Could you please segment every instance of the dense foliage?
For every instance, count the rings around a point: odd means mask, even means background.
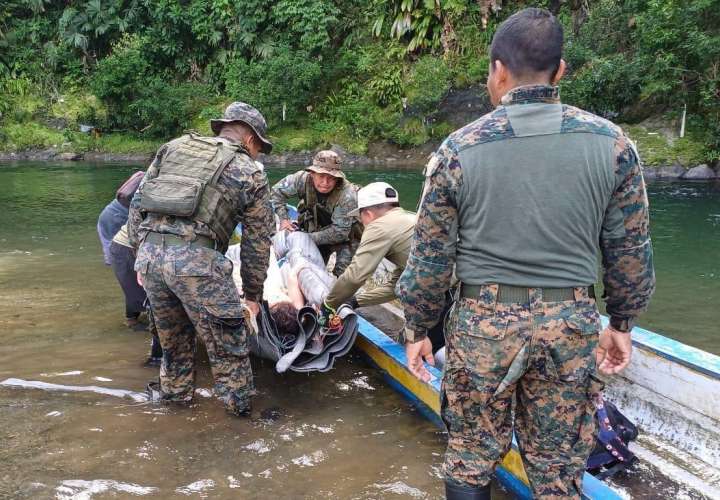
[[[689,136],[699,145],[693,161],[720,158],[720,0],[550,0],[542,1],[476,0],[247,0],[240,2],[225,0],[5,0],[0,6],[0,148],[42,147],[61,142],[80,143],[79,124],[93,124],[104,133],[113,131],[159,141],[190,127],[207,131],[207,118],[218,114],[231,100],[245,100],[257,106],[267,117],[281,149],[311,148],[331,141],[362,153],[370,141],[387,140],[405,148],[442,138],[450,129],[449,95],[465,92],[482,98],[488,65],[487,48],[497,24],[520,7],[533,5],[551,8],[566,25],[566,57],[571,71],[563,84],[564,100],[621,122],[638,123],[649,118],[675,127],[682,111],[687,106]],[[33,137],[21,137],[24,129]]]

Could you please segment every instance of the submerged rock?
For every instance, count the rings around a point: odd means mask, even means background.
[[[685,170],[682,166],[678,165],[671,166],[666,166],[656,169],[657,177],[660,178],[669,178],[674,179],[681,178],[685,172]]]
[[[692,168],[685,172],[681,178],[691,180],[706,180],[718,178],[718,174],[711,168],[708,165],[704,164],[696,167]]]
[[[83,159],[83,153],[65,152],[63,153],[59,153],[55,158],[55,159],[63,161],[78,161]]]

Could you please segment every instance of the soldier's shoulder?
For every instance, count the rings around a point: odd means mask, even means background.
[[[305,179],[310,173],[304,170],[301,170],[296,172],[291,173],[282,178],[277,184],[286,184],[290,183],[299,182]]]
[[[505,108],[501,106],[463,127],[457,130],[448,136],[446,143],[448,147],[458,152],[470,147],[480,144],[506,139],[514,136]]]
[[[361,187],[349,181],[344,181],[342,188],[343,197],[348,198],[357,199],[357,192]]]
[[[162,152],[162,153],[174,150],[183,143],[189,138],[189,134],[184,134],[165,143],[158,149],[158,152]]]
[[[619,126],[608,120],[592,113],[573,106],[563,104],[563,118],[561,131],[564,133],[588,133],[608,136],[616,139],[624,137],[624,132]]]

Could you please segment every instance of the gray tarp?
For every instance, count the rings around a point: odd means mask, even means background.
[[[298,311],[299,332],[296,336],[278,331],[270,315],[268,303],[264,303],[258,318],[258,334],[250,336],[250,350],[254,355],[276,362],[276,370],[280,373],[290,370],[298,372],[327,371],[331,369],[336,358],[345,354],[351,349],[357,335],[358,325],[357,316],[349,306],[343,306],[337,311],[343,322],[342,329],[336,332],[319,327],[317,313],[313,307],[307,306]],[[281,267],[281,274],[286,277],[289,272],[297,272],[299,285],[308,303],[315,305],[321,304],[333,283],[334,278],[326,271],[324,261],[312,239],[305,233],[299,232],[289,233],[279,231],[272,242]],[[233,245],[228,251],[227,255],[238,267],[239,263],[239,245]]]

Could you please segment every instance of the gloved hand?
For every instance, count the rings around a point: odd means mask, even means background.
[[[318,319],[318,322],[321,327],[327,327],[331,319],[336,313],[335,309],[328,305],[324,300],[320,308],[320,315]]]
[[[323,328],[334,331],[342,328],[342,322],[341,317],[337,315],[337,311],[329,305],[324,300],[320,312],[320,316],[318,320],[319,325]]]

